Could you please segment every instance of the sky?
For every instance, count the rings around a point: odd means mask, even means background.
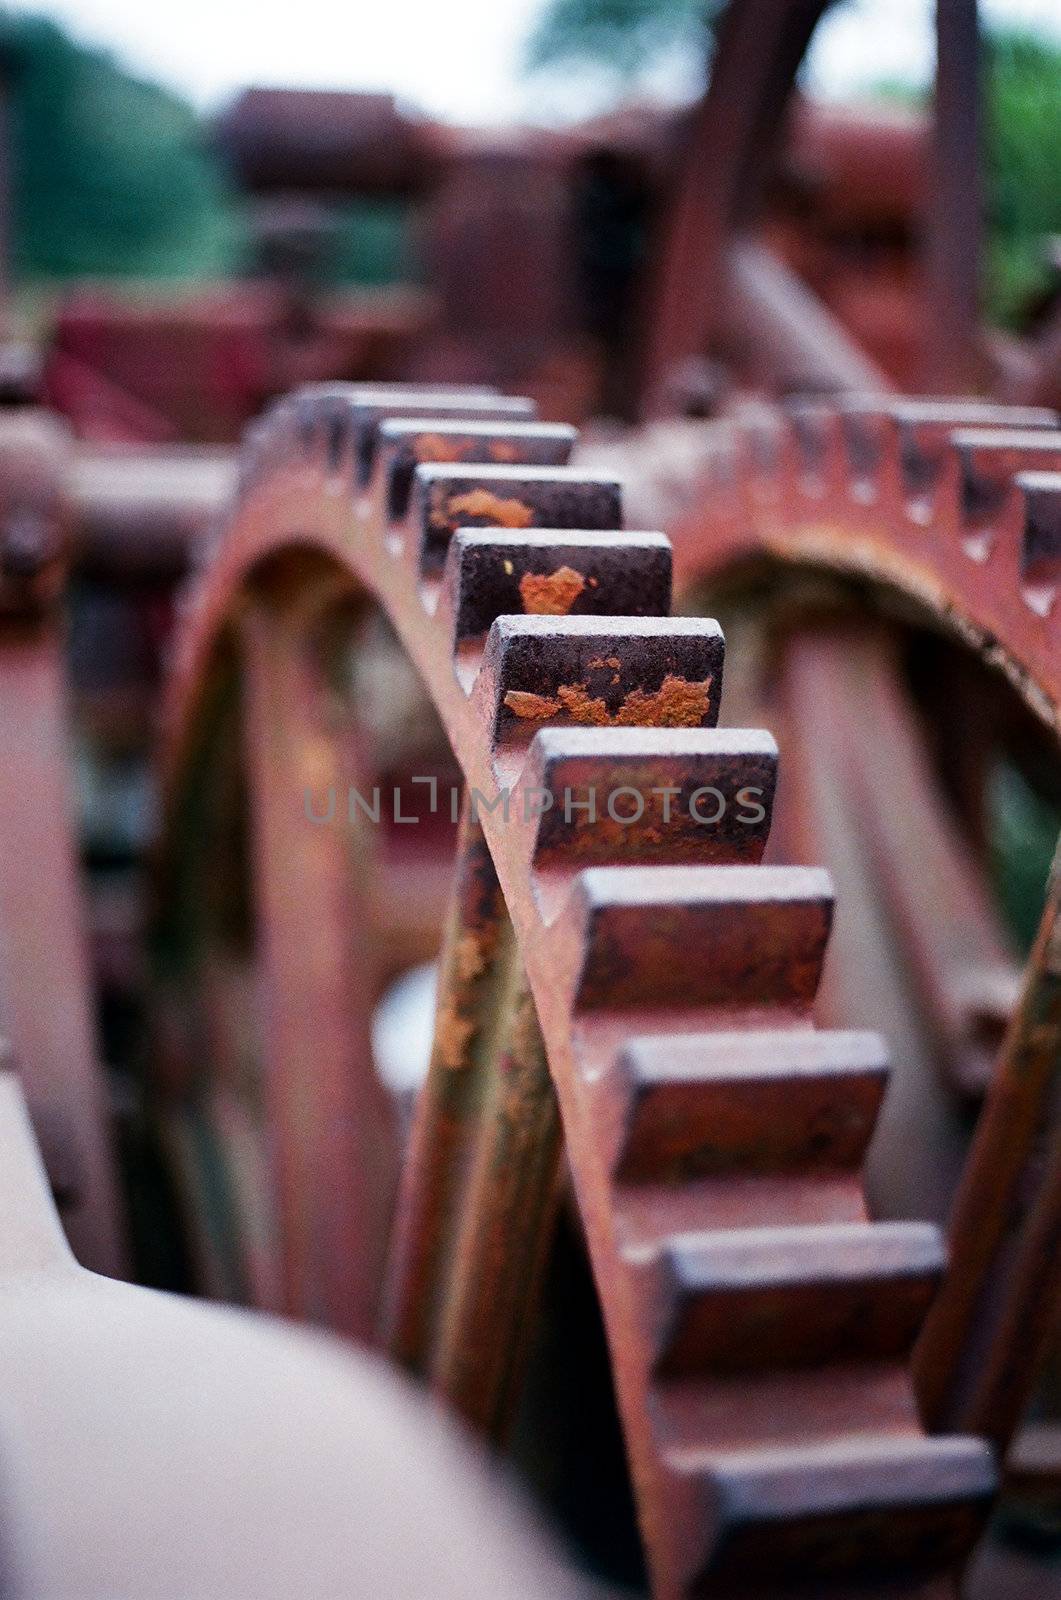
[[[173,88],[210,110],[250,83],[335,88],[384,88],[431,114],[470,123],[568,115],[590,109],[599,85],[529,85],[521,72],[521,51],[545,0],[296,0],[107,0],[8,0],[8,10],[47,15],[61,22],[82,41],[111,49],[131,69]],[[852,0],[820,26],[807,67],[810,87],[834,99],[853,95],[885,77],[927,81],[932,67],[931,0]],[[980,0],[984,19],[1025,23],[1061,39],[1061,0]],[[677,74],[659,87],[676,95],[688,87]]]

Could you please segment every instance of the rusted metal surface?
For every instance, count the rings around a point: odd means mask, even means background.
[[[172,446],[91,447],[82,443],[70,450],[65,486],[73,523],[73,558],[78,570],[124,585],[150,578],[169,582],[184,576],[213,524],[222,515],[235,485],[236,463],[234,452],[220,449]]]
[[[421,126],[401,113],[392,95],[381,93],[353,93],[254,87],[244,90],[217,119],[214,137],[240,186],[248,190],[323,191],[327,195],[355,193],[401,194],[423,188],[431,179],[429,124]]]
[[[866,355],[819,299],[766,248],[749,240],[736,239],[729,248],[722,267],[720,292],[725,308],[725,339],[750,383],[761,385],[769,392],[806,394],[857,391],[885,394],[893,387],[889,379]]]
[[[1055,739],[1058,731],[1057,540],[1061,450],[1054,414],[956,402],[851,399],[778,411],[759,407],[722,424],[687,425],[663,467],[646,471],[637,500],[640,514],[666,503],[682,578],[730,572],[764,555],[810,575],[802,614],[796,590],[776,668],[798,792],[785,809],[793,858],[823,847],[846,890],[842,931],[826,992],[826,1015],[856,1015],[861,995],[874,996],[875,1020],[888,1019],[904,1065],[882,1120],[869,1183],[875,1210],[903,1215],[911,1204],[943,1221],[950,1211],[957,1253],[917,1358],[920,1397],[930,1425],[987,1431],[1003,1451],[1021,1422],[1046,1348],[1056,1333],[1056,1077],[1060,1055],[1050,1016],[1049,934],[1042,933],[1017,1002],[1016,968],[969,852],[956,837],[887,648],[887,629],[852,611],[852,592],[821,581],[830,571],[917,602],[898,614],[943,626],[1010,679]],[[931,1076],[932,1053],[949,1066],[950,1090],[989,1096],[970,1152],[967,1107]],[[929,1053],[910,1020],[926,1003],[937,1039]],[[600,469],[612,459],[606,449],[588,457]],[[1051,897],[1044,918],[1048,928],[1057,911]],[[640,448],[652,460],[651,435]]]
[[[480,1434],[503,1439],[519,1399],[519,1385],[531,1338],[545,1264],[552,1242],[560,1185],[561,1132],[557,1105],[533,1000],[516,960],[502,1012],[504,1018],[461,1205],[461,1224],[456,1238],[431,1376],[432,1385]]]
[[[587,360],[576,331],[577,239],[573,206],[572,164],[561,145],[544,133],[483,132],[450,159],[419,224],[420,252],[440,306],[439,334],[432,347],[425,347],[411,373],[424,383],[439,375],[524,383],[540,400],[546,417],[582,415],[592,388],[581,371]],[[522,270],[533,259],[534,272]]]
[[[871,634],[868,640],[850,642],[848,671],[858,683],[860,708],[874,734],[866,739],[864,723],[852,762],[855,773],[855,799],[882,888],[924,1008],[931,1020],[948,1085],[967,1097],[982,1096],[993,1075],[1004,1026],[1016,1002],[1021,977],[1017,955],[974,856],[949,815],[946,799],[932,773],[913,708],[902,693],[899,667],[887,647],[881,650]]]
[[[431,1064],[418,1100],[402,1177],[382,1319],[384,1344],[399,1362],[412,1371],[425,1375],[432,1363],[445,1284],[446,1267],[458,1228],[462,1185],[474,1147],[501,1007],[498,990],[512,961],[511,936],[501,889],[480,824],[465,798],[458,843],[454,882],[441,955],[439,990]]]
[[[436,316],[433,298],[410,283],[307,297],[303,290],[280,282],[248,283],[206,289],[195,295],[128,293],[118,285],[73,287],[60,308],[43,372],[46,399],[67,418],[79,436],[94,441],[221,444],[235,442],[243,428],[270,398],[296,385],[355,372],[367,380],[399,376]]]
[[[990,663],[1000,668],[1049,727],[1061,727],[1061,611],[1056,602],[1061,544],[1061,435],[1056,414],[1043,408],[1011,408],[984,402],[852,396],[780,407],[751,405],[718,422],[682,425],[586,451],[580,459],[597,470],[628,461],[631,501],[640,516],[663,522],[674,544],[676,569],[685,583],[766,555],[789,565],[829,569],[898,589]]]
[[[619,491],[612,477],[530,465],[418,466],[405,517],[392,519],[389,482],[378,469],[369,495],[357,493],[355,463],[371,453],[386,402],[368,407],[356,389],[328,396],[328,418],[297,400],[279,408],[256,435],[237,509],[186,619],[169,711],[169,795],[180,795],[184,756],[223,624],[260,564],[299,543],[381,603],[430,692],[471,791],[490,797],[480,822],[536,1007],[605,1324],[645,1545],[658,1595],[842,1582],[858,1594],[941,1594],[978,1531],[994,1480],[989,1454],[972,1438],[923,1436],[908,1371],[908,1354],[944,1263],[933,1228],[868,1222],[860,1172],[887,1066],[876,1038],[814,1029],[811,1015],[831,920],[830,882],[818,870],[758,865],[770,821],[773,749],[760,732],[716,731],[724,645],[714,623],[631,611],[625,548],[650,570],[658,555],[651,540],[606,530],[619,524]],[[512,1199],[491,1158],[507,1125],[487,1122],[473,1204],[461,1219],[458,1283]],[[688,807],[718,793],[748,814],[719,828],[691,822]],[[431,1205],[450,1180],[445,1163],[419,1194],[409,1238],[430,1240]],[[415,1149],[420,1161],[440,1114],[437,1063]],[[572,613],[575,578],[597,577],[599,612]],[[587,810],[564,804],[574,776],[606,792]],[[466,993],[460,1031],[465,1044],[480,1021]],[[561,566],[541,564],[547,533],[563,547]],[[460,941],[462,889],[446,966],[453,970]],[[419,1258],[434,1277],[445,1246],[437,1241]],[[298,568],[292,569],[284,604],[298,606]],[[409,1346],[412,1361],[423,1361],[423,1328]],[[442,1006],[461,992],[447,971]],[[516,587],[522,610],[498,615]],[[478,1323],[495,1338],[507,1317]]]
[[[824,5],[821,0],[741,0],[723,9],[709,92],[695,113],[631,106],[565,129],[448,127],[405,113],[386,95],[252,88],[219,118],[215,134],[253,195],[267,282],[176,299],[83,287],[67,296],[45,367],[46,393],[84,436],[98,439],[231,440],[267,399],[303,382],[331,377],[487,380],[524,386],[551,419],[665,410],[672,403],[674,373],[729,332],[728,258],[744,234],[776,253],[796,282],[767,297],[773,320],[802,299],[824,323],[905,389],[924,382],[922,351],[951,327],[961,302],[968,369],[983,342],[966,282],[956,292],[954,238],[968,244],[977,189],[967,173],[976,107],[958,73],[941,72],[938,128],[948,183],[926,184],[932,138],[925,116],[898,108],[817,106],[792,92],[798,66]],[[383,196],[402,206],[430,292],[409,284],[325,294],[308,269],[336,228],[335,202],[354,195]],[[1006,382],[1049,384],[1048,361],[1024,341],[1010,340]],[[921,224],[946,247],[947,293],[929,293],[918,265]],[[764,328],[763,350],[752,319],[753,372],[777,345],[779,327]],[[644,386],[628,332],[636,319],[649,353]],[[642,240],[666,213],[665,251],[645,252]],[[941,11],[941,29],[962,39],[963,6]],[[663,259],[653,282],[641,261]],[[800,331],[790,315],[784,337],[789,344]]]
[[[974,1036],[956,1002],[955,982],[968,971],[960,959],[971,949],[981,954],[982,916],[952,925],[946,910],[983,911],[978,898],[967,891],[968,863],[938,816],[943,795],[927,781],[892,801],[891,775],[880,789],[879,762],[894,764],[898,782],[922,777],[923,756],[894,678],[890,639],[864,619],[820,612],[791,618],[775,648],[775,685],[768,704],[786,757],[774,842],[783,860],[826,859],[838,890],[837,919],[817,1016],[836,1028],[864,1021],[887,1036],[895,1065],[867,1161],[866,1185],[871,1214],[879,1218],[923,1217],[944,1225],[968,1151],[969,1083],[956,1095],[952,1077],[957,1062],[966,1068]],[[912,819],[939,856],[920,855],[920,839],[907,849],[894,832]],[[867,726],[873,726],[875,746],[866,761]],[[911,948],[911,910],[921,942]],[[881,850],[881,831],[887,831],[889,849],[893,854]],[[949,899],[963,889],[958,908]],[[927,966],[918,965],[928,943]]]
[[[871,236],[880,227],[901,235],[924,206],[929,189],[930,120],[918,107],[888,102],[855,105],[812,100],[796,88],[788,119],[789,136],[779,158],[781,182],[794,189],[805,208],[813,208],[833,237],[850,228]]]
[[[1039,935],[1028,965],[1023,991],[1006,1036],[950,1222],[952,1268],[921,1336],[915,1355],[918,1390],[923,1412],[934,1426],[968,1425],[990,1437],[1003,1455],[1021,1421],[1046,1342],[1056,1334],[1061,1286],[1058,1241],[1061,1230],[1061,1150],[1056,1121],[1061,1062],[1060,858],[1055,860]]]
[[[3,528],[0,546],[0,615],[13,617],[42,616],[53,610],[65,578],[70,542],[70,511],[64,491],[65,432],[47,413],[27,409],[4,416],[0,440],[3,450]]]
[[[366,1341],[372,1339],[396,1172],[397,1144],[392,1107],[375,1073],[369,1028],[375,981],[368,871],[369,829],[358,832],[346,817],[310,824],[309,815],[323,793],[334,807],[360,775],[351,769],[349,732],[328,726],[323,668],[313,660],[313,624],[326,602],[309,582],[302,591],[309,604],[300,615],[264,585],[245,607],[239,623],[254,891],[261,949],[259,973],[268,1150],[275,1167],[279,1238],[278,1253],[284,1309]]]
[[[977,0],[937,0],[934,135],[931,194],[923,216],[928,292],[925,325],[925,389],[932,393],[976,393],[982,379],[982,359],[980,351],[983,191],[981,180],[982,125],[980,44]]]
[[[649,323],[642,415],[656,415],[670,372],[687,357],[703,353],[720,317],[726,254],[734,231],[756,206],[797,70],[825,5],[823,0],[747,0],[727,7],[723,15],[708,88],[698,111],[667,225],[665,245]]]
[[[19,1051],[33,1114],[73,1247],[87,1267],[120,1276],[124,1258],[117,1194],[111,1164],[109,1113],[94,1031],[68,777],[61,631],[57,608],[69,545],[69,514],[62,495],[63,440],[45,416],[10,413],[0,433],[0,719],[0,1025]]]

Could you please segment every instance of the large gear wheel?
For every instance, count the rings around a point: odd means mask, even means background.
[[[1061,1015],[1054,947],[1059,885],[1046,855],[1057,829],[1061,690],[1058,605],[1061,540],[1061,432],[1055,412],[986,402],[852,394],[776,405],[741,401],[712,423],[666,423],[583,453],[597,470],[621,461],[628,475],[628,506],[670,534],[686,608],[714,607],[742,627],[744,676],[737,698],[780,726],[789,763],[783,846],[791,860],[827,858],[843,888],[825,1011],[835,1026],[870,1009],[874,1025],[902,1042],[902,1068],[871,1151],[869,1182],[874,1214],[910,1215],[911,1204],[947,1223],[952,1263],[914,1356],[919,1400],[931,1426],[967,1428],[990,1437],[1015,1482],[1033,1459],[1044,1505],[1056,1508],[1056,1310],[1059,1285],[1055,1244],[1061,1211],[1056,1099],[1061,1078]],[[1039,806],[1039,838],[1026,829],[1008,866],[1022,880],[1028,956],[1023,974],[998,909],[997,786],[1000,776]],[[1037,938],[1029,919],[1045,883]]]
[[[1057,414],[1047,408],[1003,406],[989,401],[855,395],[794,401],[782,406],[752,402],[711,423],[662,423],[609,448],[585,451],[586,462],[620,460],[630,482],[630,498],[638,513],[654,512],[674,542],[677,566],[685,584],[766,554],[792,566],[825,568],[902,591],[1006,674],[1040,717],[1056,731],[1061,717],[1061,612],[1056,602],[1061,534],[1061,434]]]
[[[884,1046],[872,1035],[815,1029],[812,1012],[831,921],[831,885],[821,870],[763,866],[778,755],[767,733],[717,728],[724,648],[717,623],[670,616],[671,550],[661,535],[623,531],[620,482],[566,467],[572,431],[528,422],[526,407],[494,395],[334,389],[307,392],[275,408],[250,441],[238,504],[201,577],[184,622],[168,711],[166,880],[205,845],[214,773],[208,733],[239,682],[256,873],[254,914],[265,971],[265,1072],[255,1076],[237,1050],[218,1060],[185,1039],[157,1084],[158,1103],[196,1189],[194,1146],[217,1141],[214,1193],[199,1181],[203,1254],[234,1253],[245,1296],[365,1333],[379,1299],[391,1156],[386,1105],[350,1019],[364,1014],[364,951],[348,832],[303,814],[303,796],[340,788],[349,769],[335,721],[336,686],[309,647],[368,597],[382,608],[426,686],[463,773],[466,792],[431,1063],[409,1138],[382,1302],[384,1341],[484,1432],[498,1434],[512,1398],[564,1149],[599,1296],[654,1593],[944,1595],[978,1534],[995,1485],[991,1450],[971,1436],[926,1437],[919,1420],[908,1360],[945,1263],[934,1226],[869,1221],[859,1170],[888,1075]],[[208,967],[195,943],[224,863],[224,836],[163,926],[176,990]]]

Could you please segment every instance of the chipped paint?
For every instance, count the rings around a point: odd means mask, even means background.
[[[454,965],[459,978],[463,982],[467,982],[479,976],[485,970],[487,963],[487,954],[483,947],[484,940],[473,931],[467,931],[459,939],[454,950]]]
[[[509,690],[504,697],[504,705],[518,717],[527,720],[543,720],[557,713],[561,708],[561,700],[527,691]]]
[[[432,514],[432,520],[437,527],[457,526],[462,516],[482,518],[494,525],[513,528],[526,528],[533,524],[534,510],[524,502],[514,498],[507,499],[480,487],[462,494],[454,495],[444,509],[436,508]]]
[[[669,673],[655,693],[636,688],[627,695],[613,721],[617,726],[698,727],[707,719],[710,708],[710,691],[713,680],[710,676],[702,681],[691,681]]]
[[[520,579],[519,588],[525,611],[530,614],[557,615],[566,615],[587,586],[583,575],[569,566],[563,565],[550,574],[527,573]]]
[[[469,1045],[476,1031],[476,1021],[461,1015],[457,1009],[451,1005],[441,1008],[436,1018],[433,1058],[447,1071],[459,1071],[467,1065]]]
[[[504,695],[504,705],[523,720],[545,720],[563,710],[578,725],[620,727],[697,727],[703,724],[709,714],[712,677],[699,681],[690,681],[669,673],[658,690],[651,692],[638,687],[629,691],[613,715],[602,698],[589,695],[586,683],[558,686],[555,697],[511,689]]]
[[[417,460],[422,463],[442,463],[459,461],[467,452],[467,445],[465,441],[430,433],[417,436],[414,448]]]

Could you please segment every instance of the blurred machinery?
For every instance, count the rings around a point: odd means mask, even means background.
[[[0,777],[0,1024],[13,1044],[53,1193],[81,1266],[285,1314],[378,1347],[514,1461],[598,1576],[660,1594],[1023,1597],[1058,1580],[1059,981],[1055,841],[1059,818],[1061,468],[1055,303],[1033,307],[1025,338],[989,336],[978,319],[976,6],[941,6],[935,119],[821,109],[792,92],[821,1],[731,0],[703,101],[683,118],[634,110],[560,133],[473,134],[403,117],[388,97],[248,91],[216,134],[255,211],[259,277],[177,306],[78,288],[60,309],[39,373],[13,377],[0,423],[0,672],[7,706]],[[49,1326],[40,1365],[77,1368],[77,1329],[103,1295],[83,1383],[105,1396],[107,1363],[159,1362],[159,1455],[167,1457],[182,1408],[169,1383],[182,1339],[234,1397],[221,1458],[238,1464],[259,1380],[302,1358],[218,1313],[105,1289],[62,1255],[14,1092],[0,1102],[0,1135],[10,1146],[0,1266],[23,1299],[2,1325],[14,1365]],[[291,1525],[308,1595],[332,1600],[335,1570],[305,1509],[328,1481],[329,1533],[343,1509],[312,1442],[323,1411],[348,1416],[357,1379],[320,1370],[295,1383],[286,1508],[252,1475],[230,1553],[246,1592],[268,1592],[254,1528]],[[336,208],[368,194],[401,203],[420,265],[417,281],[371,293],[321,289]],[[374,1011],[395,977],[438,955],[431,1063],[416,1094],[382,1079],[371,1044]],[[96,1566],[81,1591],[182,1593],[132,1507],[109,1521]],[[11,1518],[16,1547],[65,1549],[73,1519],[30,1473]],[[184,1483],[210,1454],[209,1396],[187,1385]],[[539,1549],[511,1581],[499,1564],[490,1592],[569,1592]],[[202,1568],[218,1594],[216,1515],[182,1489],[172,1515],[203,1523]],[[4,1436],[32,1463],[44,1429],[20,1388]],[[111,1423],[102,1402],[89,1427],[105,1456]]]
[[[697,131],[696,116],[636,107],[559,133],[533,129],[461,130],[402,115],[387,96],[248,89],[217,122],[216,142],[253,211],[254,275],[245,284],[179,298],[94,284],[70,293],[60,305],[44,370],[47,397],[87,438],[232,442],[265,402],[300,383],[328,379],[493,382],[532,394],[544,416],[580,421],[599,413],[636,414],[647,367],[630,333],[650,304],[652,247]],[[923,359],[924,330],[934,322],[921,261],[933,205],[931,124],[917,112],[820,106],[796,96],[791,104],[778,162],[766,177],[760,237],[794,276],[790,294],[804,284],[894,385],[907,392],[942,387]],[[327,261],[344,203],[367,199],[392,205],[404,239],[405,282],[358,290],[327,288]],[[995,335],[984,346],[982,377],[1013,400],[1056,401],[1033,351]],[[744,135],[764,145],[762,125],[750,123]],[[1048,326],[1049,309],[1039,306],[1028,313]],[[744,289],[743,316],[756,315]]]

